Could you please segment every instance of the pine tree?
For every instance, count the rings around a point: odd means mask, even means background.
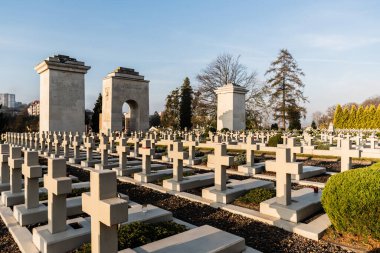
[[[192,127],[192,110],[193,92],[192,88],[190,84],[190,80],[187,76],[184,80],[183,84],[181,87],[179,115],[180,122],[179,123],[181,129],[188,128],[186,129],[191,129]]]
[[[296,107],[293,107],[289,108],[289,109],[287,118],[289,122],[289,126],[288,129],[291,130],[297,129],[297,130],[301,129],[301,121],[300,123],[301,114],[299,110],[298,111]]]
[[[317,126],[315,121],[313,120],[311,124],[311,128],[313,129],[317,129]]]
[[[335,128],[340,129],[342,128],[342,124],[343,110],[340,104],[338,104],[335,110],[333,124]]]
[[[99,131],[99,116],[102,112],[102,95],[103,94],[99,93],[98,97],[94,106],[93,111],[94,112],[92,116],[91,123],[92,131],[96,133],[100,132]]]
[[[300,78],[304,74],[292,56],[287,49],[282,49],[276,60],[272,62],[269,69],[265,74],[270,76],[267,82],[270,92],[270,101],[274,114],[274,120],[281,119],[283,128],[286,129],[286,121],[290,109],[299,111],[301,114],[305,115],[306,111],[305,107],[301,106],[301,103],[307,102],[307,98],[303,94],[304,84]]]

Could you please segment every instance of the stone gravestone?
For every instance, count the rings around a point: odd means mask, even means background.
[[[9,154],[9,145],[7,144],[0,144],[0,193],[4,191],[8,191],[10,186],[10,179],[8,162]]]
[[[44,226],[38,227],[33,229],[33,241],[36,246],[42,253],[59,252],[67,252],[79,247],[82,244],[90,240],[90,226],[88,222],[82,218],[77,218],[73,220],[67,221],[67,209],[66,194],[70,193],[72,189],[72,179],[66,176],[66,160],[63,158],[48,158],[48,173],[44,177],[44,186],[48,191],[48,199],[47,203],[48,207],[48,224]]]
[[[169,158],[173,160],[173,179],[176,181],[182,181],[183,177],[183,160],[188,158],[188,153],[183,151],[183,143],[180,141],[174,141],[173,144],[173,150],[170,154]]]
[[[226,169],[230,166],[232,166],[233,162],[234,161],[233,156],[227,156],[227,148],[226,144],[222,143],[224,144],[214,145],[214,155],[208,155],[214,158],[211,159],[215,162],[214,163],[215,181],[215,186],[216,190],[221,191],[222,191],[226,190],[226,186],[227,178]]]
[[[23,161],[23,159],[21,156],[21,147],[12,146],[10,149],[10,153],[9,155],[8,162],[10,170],[10,191],[2,192],[2,196],[1,194],[3,204],[7,206],[13,206],[17,204],[21,204],[24,203],[24,194],[22,191],[22,173],[21,169]]]
[[[91,171],[90,176],[90,186],[91,192],[82,194],[83,211],[91,216],[91,251],[94,253],[101,253],[105,252],[114,253],[118,252],[118,224],[128,221],[128,203],[127,201],[117,197],[117,186],[116,173],[113,171],[103,170],[101,171]]]
[[[24,176],[25,180],[25,204],[21,205],[14,206],[14,215],[17,220],[21,226],[29,225],[34,224],[45,221],[47,217],[46,213],[47,207],[44,205],[39,203],[39,178],[42,177],[42,169],[39,164],[38,155],[38,151],[29,151],[25,153],[24,163],[22,166],[22,172]]]

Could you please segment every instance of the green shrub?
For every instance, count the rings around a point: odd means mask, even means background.
[[[378,163],[366,168],[352,170],[337,174],[331,177],[328,181],[322,195],[321,201],[324,209],[328,215],[335,229],[340,232],[344,232],[357,235],[366,236],[372,236],[373,238],[380,239],[380,167],[380,163]]]
[[[283,144],[282,134],[277,134],[271,137],[270,138],[268,142],[268,146],[271,147],[277,147],[278,144]]]
[[[237,199],[237,200],[248,204],[251,203],[255,204],[259,204],[264,201],[268,199],[272,198],[276,196],[276,192],[274,189],[260,188],[256,188],[249,191],[249,192],[242,196]]]

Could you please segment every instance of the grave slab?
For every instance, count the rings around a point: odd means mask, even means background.
[[[188,253],[211,252],[216,253],[242,253],[246,248],[244,238],[231,234],[205,224],[204,226],[199,227],[158,241],[141,246],[132,250],[119,251],[125,253],[129,252],[146,253],[160,252],[171,253],[185,252]]]
[[[264,162],[262,163],[256,163],[252,166],[246,165],[242,165],[238,166],[238,171],[248,175],[253,175],[264,172],[265,164]]]
[[[291,204],[286,206],[276,202],[276,197],[265,201],[260,204],[260,212],[264,214],[279,218],[296,223],[305,219],[322,209],[320,201],[321,196],[322,192],[314,193],[314,189],[308,188],[304,188],[296,191],[292,191]]]
[[[326,168],[322,167],[312,166],[303,166],[303,170],[301,174],[295,174],[291,175],[291,178],[295,180],[300,180],[316,176],[323,174],[326,172]]]
[[[164,180],[163,183],[163,187],[166,189],[180,192],[183,191],[195,188],[206,186],[212,184],[214,181],[214,173],[210,172],[211,173],[200,174],[184,177],[182,181],[177,181],[172,179]]]
[[[266,181],[254,179],[248,179],[240,181],[235,181],[232,183],[227,184],[227,189],[223,191],[217,190],[215,186],[203,189],[202,190],[202,197],[209,200],[216,202],[227,204],[233,201],[238,197],[242,195],[249,190],[256,188],[273,188],[274,186],[273,182]]]
[[[165,170],[151,171],[150,174],[144,174],[143,172],[134,174],[134,180],[141,183],[148,183],[153,182],[157,180],[159,180],[168,176],[172,176],[173,174],[173,170],[171,169],[163,169]],[[191,169],[186,169],[186,168],[183,170],[184,172],[191,171]]]

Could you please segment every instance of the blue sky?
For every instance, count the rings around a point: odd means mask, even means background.
[[[305,73],[305,93],[311,102],[307,106],[310,115],[317,110],[323,111],[334,103],[359,102],[370,96],[380,95],[379,69],[380,65],[380,1],[373,0],[319,1],[297,0],[259,1],[196,0],[126,1],[0,1],[0,93],[16,93],[16,100],[26,103],[39,98],[39,77],[33,67],[47,57],[59,53],[74,57],[92,67],[86,76],[86,107],[91,109],[102,86],[102,78],[118,66],[133,68],[150,80],[150,112],[163,110],[165,98],[169,91],[180,85],[186,75],[191,79],[193,87],[197,85],[195,76],[220,53],[229,53],[241,56],[241,62],[258,73],[260,79],[265,80],[264,73],[281,48],[287,48],[293,55]]]

